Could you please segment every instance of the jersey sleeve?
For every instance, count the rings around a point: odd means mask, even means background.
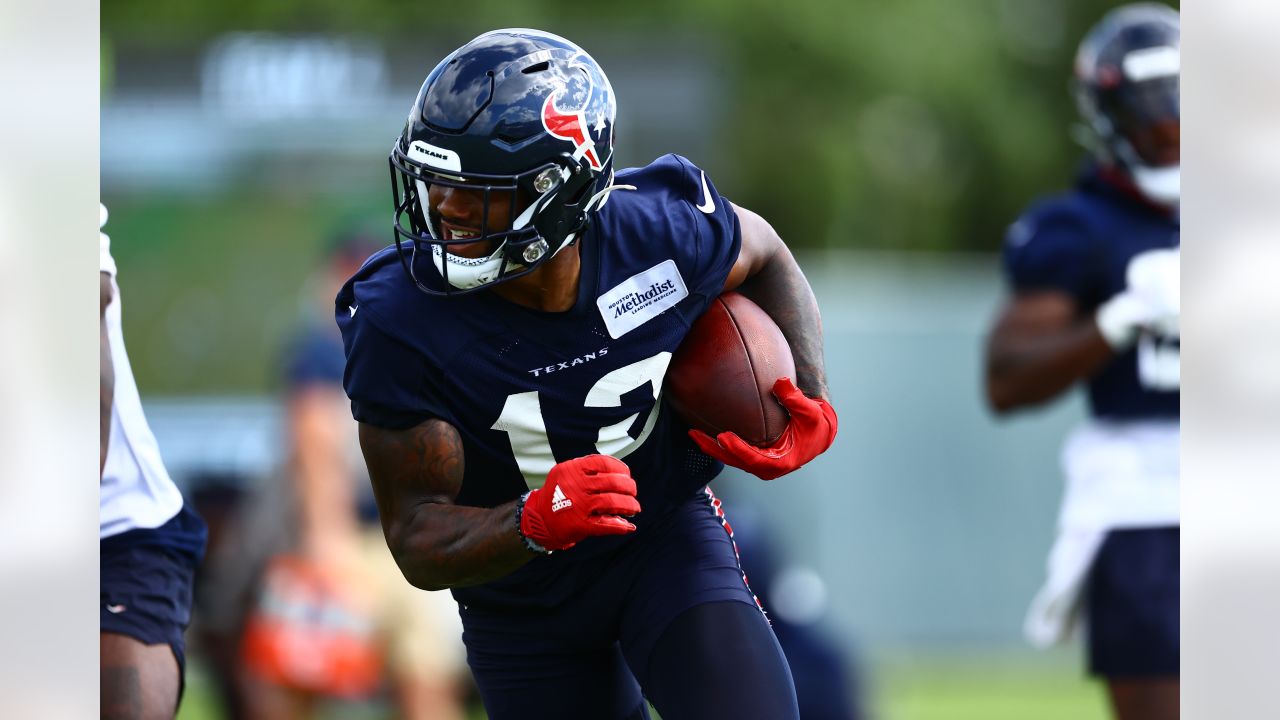
[[[1017,220],[1007,231],[1003,252],[1004,268],[1010,284],[1015,291],[1055,290],[1064,292],[1079,300],[1087,300],[1096,286],[1098,266],[1091,235],[1082,220],[1063,208],[1033,209]]]
[[[434,417],[452,421],[444,400],[442,375],[429,365],[422,355],[384,330],[372,311],[355,304],[350,282],[337,296],[336,317],[342,333],[346,362],[343,377],[344,389],[350,399],[354,418],[360,422],[395,430],[408,428]]]
[[[667,164],[675,195],[680,200],[671,211],[676,240],[676,261],[690,293],[709,299],[719,295],[740,251],[741,233],[737,217],[730,202],[718,193],[707,174],[688,160],[677,155],[668,155],[658,163]]]

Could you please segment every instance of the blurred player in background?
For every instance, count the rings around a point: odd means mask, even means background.
[[[1000,412],[1044,403],[1080,382],[1087,386],[1090,419],[1067,439],[1063,454],[1066,488],[1046,585],[1034,601],[1027,620],[1027,636],[1039,646],[1065,639],[1080,605],[1086,618],[1090,672],[1107,680],[1115,715],[1123,720],[1174,718],[1179,714],[1179,221],[1179,18],[1176,11],[1159,4],[1135,4],[1110,12],[1083,39],[1074,66],[1077,98],[1093,157],[1072,191],[1035,202],[1009,230],[1004,251],[1012,297],[996,321],[987,346],[986,383],[989,402]]]
[[[266,556],[255,603],[245,621],[241,649],[247,715],[256,718],[297,718],[313,716],[323,702],[334,700],[364,701],[386,690],[399,717],[415,720],[448,720],[461,717],[465,670],[460,627],[452,599],[442,593],[422,593],[404,583],[383,539],[342,383],[344,361],[340,334],[328,317],[329,302],[341,286],[379,246],[366,232],[343,232],[325,264],[313,275],[305,296],[304,325],[285,352],[285,430],[291,453],[284,477],[266,491],[286,494],[284,503],[264,499],[263,512],[251,508],[249,522],[259,531],[264,523],[286,530],[267,545],[277,551]],[[279,523],[282,503],[289,521]]]
[[[156,441],[147,423],[124,344],[121,321],[121,299],[108,235],[100,233],[100,697],[102,718],[173,718],[182,694],[185,665],[184,631],[190,622],[194,575],[204,550],[206,531],[203,521],[188,508],[163,465]],[[105,226],[108,211],[100,207],[100,226]]]
[[[706,487],[725,461],[769,480],[798,468],[829,447],[837,430],[823,372],[821,323],[813,294],[786,246],[765,220],[719,196],[704,173],[680,156],[667,155],[642,168],[613,173],[614,92],[597,62],[570,41],[541,31],[514,29],[482,34],[446,58],[428,75],[391,154],[397,245],[372,257],[338,294],[335,308],[347,354],[345,382],[388,542],[408,582],[426,589],[452,588],[461,610],[469,661],[490,718],[647,718],[646,697],[664,718],[795,718],[796,697],[786,660],[738,565],[720,505]],[[791,413],[788,427],[772,448],[751,447],[732,434],[692,436],[658,399],[667,364],[691,324],[720,292],[737,287],[775,318],[794,351],[798,378],[779,380],[774,391]]]

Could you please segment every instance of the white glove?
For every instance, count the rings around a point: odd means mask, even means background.
[[[1136,256],[1130,261],[1126,272],[1127,288],[1101,305],[1098,309],[1095,319],[1101,333],[1111,347],[1118,352],[1126,350],[1133,345],[1141,331],[1148,330],[1161,336],[1180,337],[1180,276],[1179,271],[1180,253],[1178,249],[1147,251]]]

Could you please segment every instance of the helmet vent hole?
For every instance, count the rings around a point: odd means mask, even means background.
[[[544,71],[549,69],[549,61],[543,61],[529,66],[520,71],[524,74],[532,74]]]

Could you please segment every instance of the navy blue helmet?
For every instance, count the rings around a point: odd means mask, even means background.
[[[1180,192],[1180,113],[1179,90],[1180,62],[1180,24],[1177,10],[1155,3],[1140,3],[1117,8],[1106,15],[1082,40],[1075,59],[1074,84],[1078,109],[1090,132],[1089,145],[1104,163],[1113,165],[1131,177],[1138,189],[1152,200],[1168,204],[1178,203]]]
[[[528,273],[574,241],[603,200],[612,177],[613,140],[616,105],[613,91],[602,69],[584,50],[562,37],[531,29],[500,29],[480,35],[444,58],[426,78],[389,157],[395,210],[395,238],[404,266],[420,289],[431,294],[455,294],[484,288]],[[451,238],[429,208],[428,191],[433,185],[477,190],[484,197],[484,221],[478,235]],[[448,252],[449,244],[489,242],[485,257],[469,258]],[[490,218],[490,205],[511,207],[510,217]]]

